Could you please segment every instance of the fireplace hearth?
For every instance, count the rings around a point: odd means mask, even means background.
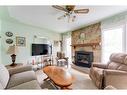
[[[93,61],[93,52],[80,51],[76,51],[75,54],[75,60],[74,64],[78,66],[81,66],[90,68]]]

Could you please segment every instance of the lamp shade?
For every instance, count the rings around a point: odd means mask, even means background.
[[[13,46],[9,46],[7,53],[8,54],[17,54],[18,52],[18,47],[14,45]]]

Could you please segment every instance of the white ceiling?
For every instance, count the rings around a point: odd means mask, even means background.
[[[78,14],[75,22],[68,23],[67,18],[59,20],[57,20],[58,17],[63,15],[64,13],[65,12],[56,9],[51,6],[46,6],[42,5],[44,6],[14,6],[8,7],[9,15],[14,18],[20,21],[21,22],[32,25],[48,29],[56,32],[61,33],[69,31],[72,31],[81,27],[101,20],[108,17],[119,13],[127,10],[127,6],[76,6],[77,10],[79,8],[89,8],[89,10],[90,10],[88,14]]]

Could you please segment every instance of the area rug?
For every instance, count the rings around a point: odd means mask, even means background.
[[[72,68],[69,68],[68,71],[74,76],[74,80],[72,86],[70,87],[74,90],[77,90],[75,89],[80,90],[84,90],[97,89],[97,88],[94,84],[90,78],[88,74],[80,72]],[[38,81],[42,88],[43,89],[49,89],[56,90],[57,88],[49,81],[43,81],[43,79],[45,79],[47,77],[43,72],[42,70],[37,70],[36,73]]]

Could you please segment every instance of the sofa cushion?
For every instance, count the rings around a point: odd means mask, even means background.
[[[0,64],[0,82],[2,87],[5,88],[6,88],[7,85],[9,80],[9,73],[6,67],[2,64]]]
[[[121,65],[116,69],[118,70],[127,71],[127,65],[123,64]]]
[[[10,77],[9,84],[8,82],[7,88],[10,88],[21,84],[29,81],[36,80],[36,76],[34,71],[27,71],[25,72],[14,74]]]
[[[113,53],[112,55],[111,53],[110,60],[110,61],[118,63],[124,63],[125,59],[125,58],[127,55],[127,54],[121,53]]]
[[[9,89],[41,89],[40,85],[38,84],[37,80],[31,80],[33,81],[26,82],[19,85],[15,86]]]
[[[114,70],[118,68],[121,64],[122,63],[110,62],[108,65],[108,69],[113,69]]]

